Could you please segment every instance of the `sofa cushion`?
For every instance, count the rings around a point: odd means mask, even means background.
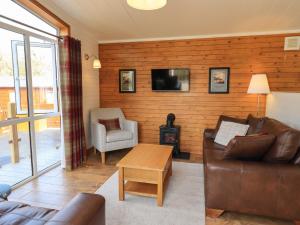
[[[274,134],[276,136],[283,132],[284,131],[291,128],[288,126],[274,119],[273,119],[266,117],[262,128],[261,131],[263,133]]]
[[[20,203],[9,201],[1,201],[0,204],[0,224],[22,224],[27,225],[25,224],[43,225],[47,223],[57,212],[57,210],[48,209],[30,206],[22,203]]]
[[[300,146],[300,132],[291,128],[290,128],[286,130],[284,130],[278,134],[276,140],[269,151],[267,153],[264,158],[264,161],[277,163],[278,162],[282,163],[286,163],[292,160],[295,156]]]
[[[265,154],[269,149],[273,143],[276,137],[275,136],[270,134],[271,135],[264,135],[242,136],[237,136],[230,141],[228,145],[225,149],[224,155],[224,159],[231,159],[252,160],[258,160],[262,159]]]
[[[99,119],[98,122],[103,125],[104,125],[107,131],[115,130],[119,130],[121,129],[120,124],[119,118],[115,118],[113,119],[105,119],[107,120]]]
[[[112,130],[107,132],[107,137],[106,135],[107,140],[105,141],[109,142],[113,142],[127,140],[132,139],[133,136],[131,132],[130,131],[122,130]]]
[[[226,121],[222,121],[221,125],[214,141],[219,144],[224,145],[226,146],[230,141],[233,138],[238,135],[239,136],[245,136],[249,127],[249,125],[231,122]]]
[[[245,119],[236,118],[224,115],[221,115],[218,120],[215,130],[215,132],[213,138],[215,138],[219,129],[221,125],[222,121],[234,122],[235,123],[247,124],[247,120]]]
[[[247,121],[249,125],[250,126],[248,130],[247,135],[257,134],[261,132],[263,126],[266,119],[263,117],[264,118],[259,118],[255,117],[251,114],[250,113],[247,119]]]

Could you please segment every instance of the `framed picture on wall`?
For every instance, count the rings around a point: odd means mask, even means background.
[[[135,93],[136,91],[136,70],[134,69],[120,69],[119,72],[119,92],[122,93]]]
[[[229,93],[229,89],[230,73],[230,68],[228,67],[218,67],[214,68],[209,68],[209,93],[214,94],[220,94]]]

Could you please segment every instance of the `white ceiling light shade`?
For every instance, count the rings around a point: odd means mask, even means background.
[[[154,10],[162,8],[167,4],[167,0],[127,0],[127,4],[132,7],[136,9],[143,10]]]

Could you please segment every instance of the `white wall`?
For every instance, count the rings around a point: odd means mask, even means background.
[[[277,92],[272,92],[272,93],[268,95],[267,99],[266,114],[267,116],[278,120],[294,128],[299,129],[300,129],[300,93]]]
[[[76,19],[71,17],[64,12],[63,9],[58,8],[52,1],[46,0],[37,0],[42,4],[60,18],[66,22],[71,26],[71,36],[77,39],[81,40],[82,56],[83,82],[83,112],[85,127],[87,142],[87,148],[91,147],[91,143],[90,139],[91,137],[90,133],[89,116],[89,112],[91,109],[99,107],[99,71],[92,68],[92,59],[87,61],[83,58],[85,53],[92,55],[98,56],[98,42],[97,38],[93,35],[93,31],[87,29]]]

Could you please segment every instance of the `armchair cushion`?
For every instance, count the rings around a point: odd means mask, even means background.
[[[107,132],[106,141],[109,142],[113,142],[127,140],[132,139],[133,135],[132,132],[124,130],[112,130]]]
[[[115,118],[113,119],[99,119],[98,122],[103,125],[104,125],[107,131],[115,130],[119,130],[121,129],[120,124],[119,118]]]

